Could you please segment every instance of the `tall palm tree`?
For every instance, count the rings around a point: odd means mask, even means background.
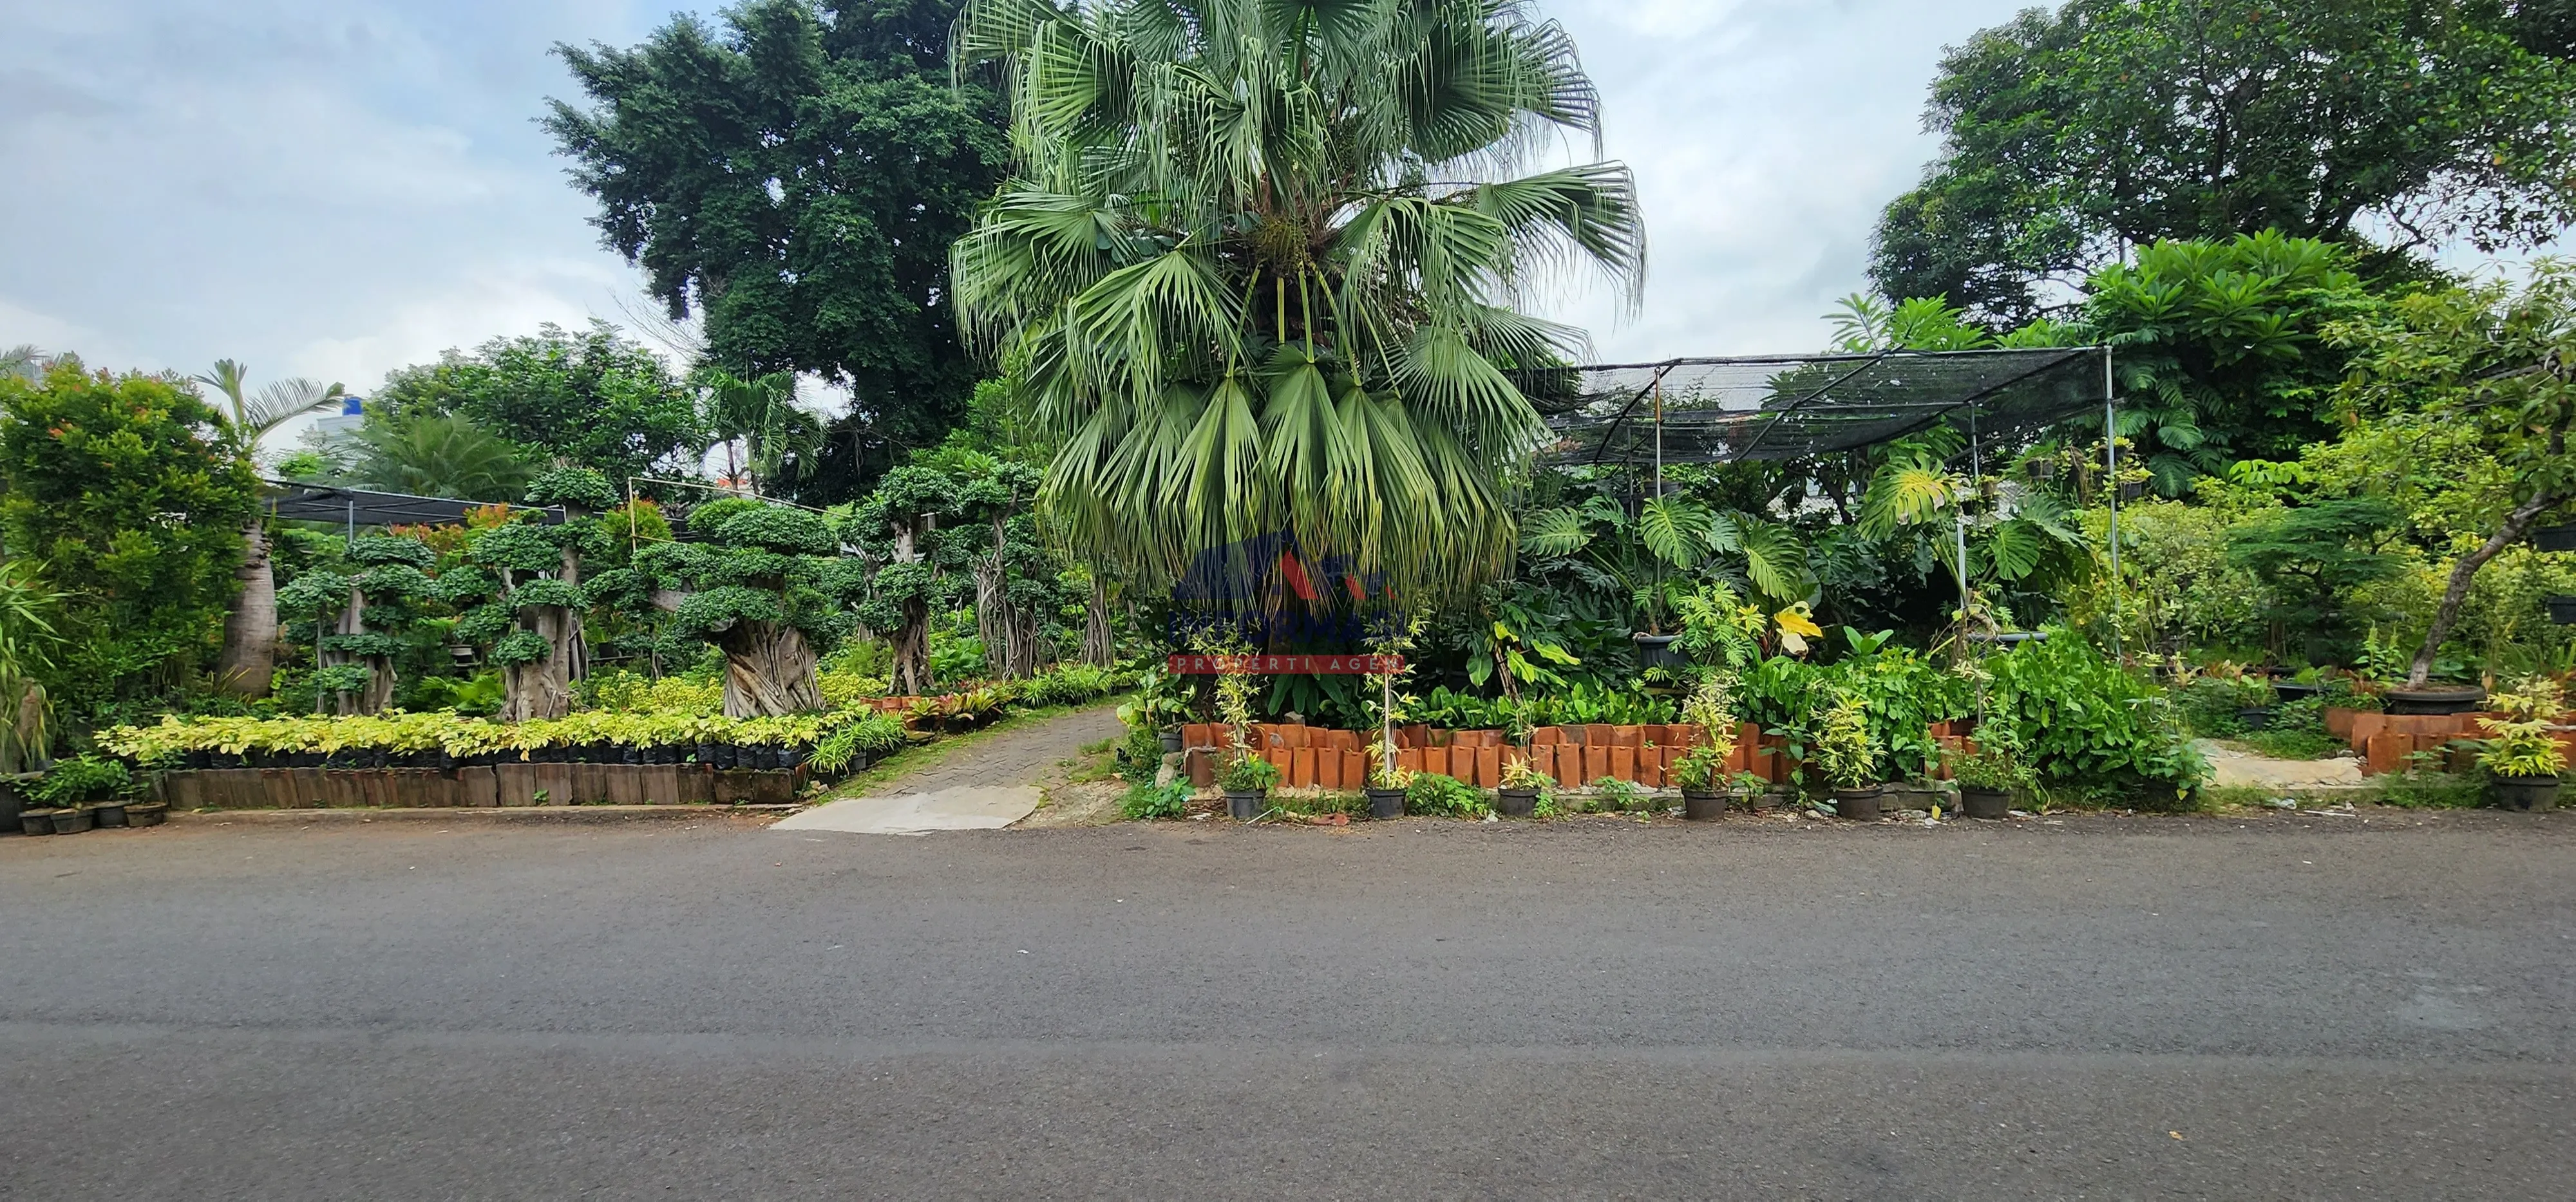
[[[274,669],[278,620],[273,567],[263,525],[255,519],[243,531],[245,555],[237,571],[237,596],[227,618],[224,648],[217,670],[218,684],[238,694],[255,697],[267,694]],[[218,410],[245,455],[256,456],[259,440],[293,418],[337,402],[346,394],[343,384],[325,385],[300,377],[273,382],[254,394],[247,391],[248,367],[231,359],[218,360],[209,373],[193,377],[218,391],[229,405]]]
[[[813,455],[820,450],[827,432],[819,417],[795,404],[795,375],[783,371],[745,380],[713,367],[704,374],[708,390],[703,423],[712,434],[725,442],[729,476],[739,480],[747,474],[754,494],[773,492],[784,474],[809,470]],[[736,458],[736,443],[744,454]]]
[[[1568,273],[1598,271],[1636,297],[1645,247],[1630,174],[1615,162],[1519,173],[1567,130],[1598,136],[1597,97],[1565,32],[1517,0],[1101,0],[1060,10],[1042,0],[969,0],[958,31],[960,65],[996,68],[1012,96],[1015,173],[953,252],[953,284],[963,329],[983,348],[1005,352],[1040,421],[1062,440],[1041,501],[1080,551],[1140,582],[1171,582],[1204,552],[1284,529],[1311,553],[1345,556],[1410,597],[1459,591],[1508,570],[1515,542],[1507,495],[1547,433],[1515,380],[1582,353],[1583,334],[1513,309],[1534,287]]]
[[[16,376],[31,383],[39,381],[52,358],[32,344],[21,344],[0,351],[0,376]]]
[[[259,440],[293,418],[338,403],[346,396],[345,385],[336,382],[326,386],[309,378],[295,377],[272,382],[255,393],[247,393],[247,367],[231,359],[218,360],[211,371],[192,378],[215,388],[229,403],[224,413],[230,428],[248,450],[255,452]]]

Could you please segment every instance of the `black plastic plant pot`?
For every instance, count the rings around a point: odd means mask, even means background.
[[[1860,822],[1877,822],[1883,814],[1884,800],[1882,790],[1875,788],[1863,789],[1835,789],[1832,794],[1838,818]]]
[[[54,834],[61,835],[91,831],[95,823],[93,812],[89,808],[74,807],[52,810],[49,816]]]
[[[2576,552],[2576,525],[2561,525],[2535,530],[2531,536],[2532,545],[2540,552]]]
[[[2239,709],[2236,716],[2240,725],[2249,732],[2257,732],[2267,730],[2273,716],[2273,710],[2268,707],[2249,707]]]
[[[91,807],[95,826],[102,828],[122,828],[128,825],[128,814],[127,803],[120,801],[100,802]]]
[[[1537,789],[1501,789],[1496,792],[1495,813],[1501,817],[1523,819],[1534,816],[1538,794]]]
[[[210,767],[212,763],[212,758],[209,752],[201,750],[194,750],[186,753],[185,758],[186,767],[193,770],[202,770]]]
[[[137,802],[127,805],[127,825],[138,828],[161,825],[166,818],[167,804],[160,802]]]
[[[808,745],[799,745],[782,749],[780,756],[780,768],[790,770],[802,766],[810,759],[812,748]]]
[[[728,743],[715,744],[713,764],[716,768],[727,770],[735,769],[740,762],[742,753],[735,745]]]
[[[2527,812],[2548,812],[2557,808],[2562,786],[2558,777],[2498,777],[2494,783],[2494,790],[2500,807],[2509,810]]]
[[[1641,669],[1655,669],[1676,670],[1688,666],[1688,657],[1672,648],[1679,636],[1669,635],[1637,634],[1632,637],[1637,646]]]
[[[2559,625],[2576,625],[2576,596],[2564,595],[2551,595],[2543,598],[2543,603],[2553,623]]]
[[[701,742],[693,745],[693,756],[695,764],[712,767],[718,760],[717,746],[712,743]]]
[[[1266,810],[1266,789],[1249,790],[1225,790],[1229,817],[1238,821],[1249,821],[1259,818]]]
[[[1165,754],[1174,754],[1184,750],[1184,731],[1176,727],[1158,731],[1160,749]]]
[[[625,765],[639,765],[645,762],[642,749],[632,745],[621,745],[618,750],[618,762]]]
[[[2272,688],[2277,699],[2284,702],[2310,699],[2319,695],[2321,690],[2319,685],[2289,682],[2275,682]]]
[[[2008,790],[1962,786],[1959,793],[1961,808],[1966,817],[1979,820],[1996,821],[2008,819],[2013,795]]]
[[[1728,794],[1713,790],[1682,788],[1681,793],[1683,801],[1684,818],[1689,821],[1712,821],[1722,817],[1728,808]]]
[[[1372,788],[1365,790],[1371,806],[1370,815],[1373,820],[1393,820],[1403,818],[1405,809],[1406,791],[1401,789],[1385,789]]]
[[[19,817],[20,830],[25,835],[31,836],[48,835],[53,833],[52,815],[54,811],[47,808],[21,810]]]
[[[2387,712],[2393,715],[2418,716],[2441,716],[2475,712],[2484,704],[2486,697],[2483,688],[2465,688],[2411,689],[2394,689],[2385,694]]]

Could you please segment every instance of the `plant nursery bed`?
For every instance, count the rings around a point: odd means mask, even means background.
[[[380,769],[264,768],[187,770],[162,773],[153,790],[154,799],[168,802],[172,810],[455,809],[616,806],[792,805],[810,779],[806,770],[718,770],[679,765],[526,763],[437,769],[384,768]]]
[[[261,825],[332,823],[349,824],[380,822],[398,823],[432,821],[608,823],[665,820],[704,820],[737,817],[773,820],[803,808],[797,804],[688,805],[605,805],[469,808],[454,807],[381,809],[214,810],[171,814],[174,825],[200,825],[244,822]]]

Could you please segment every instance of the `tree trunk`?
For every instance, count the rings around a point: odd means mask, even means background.
[[[817,658],[803,632],[791,626],[765,622],[739,622],[718,639],[728,659],[723,692],[724,713],[731,718],[781,716],[818,711],[824,707],[819,691]]]
[[[2457,562],[2426,637],[2410,667],[2408,688],[2424,688],[2429,682],[2429,676],[2438,651],[2454,625],[2476,573],[2506,547],[2523,537],[2542,515],[2564,502],[2565,498],[2544,492],[2522,503],[2509,513],[2503,525],[2483,546]]]
[[[506,700],[503,715],[506,722],[562,718],[573,711],[572,674],[577,658],[587,653],[580,641],[578,614],[559,606],[540,606],[528,627],[549,641],[549,654],[542,660],[504,668]]]
[[[903,626],[896,633],[892,644],[894,653],[892,689],[896,695],[917,696],[926,692],[930,677],[930,668],[927,645],[927,604],[916,600],[905,605]]]
[[[1012,619],[1002,568],[997,557],[977,561],[973,568],[976,596],[975,604],[978,632],[985,644],[988,671],[997,679],[1011,677],[1016,658],[1012,644],[1016,624]]]
[[[236,573],[237,593],[227,617],[224,646],[216,677],[216,687],[244,698],[266,697],[271,691],[279,629],[273,561],[263,525],[255,521],[244,530],[245,560]]]
[[[364,593],[352,586],[347,604],[334,624],[331,633],[339,635],[357,635],[366,633],[363,616],[365,603]],[[347,716],[359,713],[362,693],[339,692],[334,694],[331,705],[340,716]],[[317,655],[317,663],[326,667],[362,664],[360,659],[343,651],[327,651]],[[321,708],[321,702],[317,697],[317,713]]]
[[[1092,576],[1089,600],[1086,609],[1086,626],[1083,647],[1084,660],[1092,666],[1105,669],[1115,665],[1115,649],[1109,603],[1105,582],[1096,573]]]
[[[549,660],[560,660],[564,663],[563,677],[567,682],[587,679],[589,665],[584,616],[579,610],[565,610],[560,628],[548,634],[554,648]],[[572,547],[562,549],[557,579],[578,588],[582,576],[580,556]],[[584,517],[588,516],[586,511],[573,511],[568,508],[568,512],[578,512]]]

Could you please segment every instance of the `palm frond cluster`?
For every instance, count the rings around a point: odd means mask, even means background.
[[[958,60],[966,70],[997,70],[1011,99],[1016,173],[953,252],[955,300],[969,337],[1007,361],[1035,418],[1065,442],[1048,473],[1043,502],[1076,551],[1142,582],[1171,581],[1207,552],[1282,530],[1311,552],[1338,556],[1412,597],[1447,595],[1508,571],[1516,541],[1508,497],[1546,433],[1520,382],[1581,353],[1583,334],[1514,308],[1533,288],[1592,272],[1635,295],[1646,255],[1631,176],[1615,162],[1532,170],[1541,153],[1569,133],[1598,138],[1597,98],[1564,31],[1510,0],[1117,0],[1058,10],[1038,0],[973,0],[959,24]]]

